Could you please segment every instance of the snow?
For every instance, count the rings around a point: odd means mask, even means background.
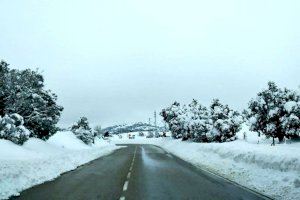
[[[0,199],[6,199],[13,195],[18,195],[21,191],[41,183],[54,179],[63,173],[75,169],[79,166],[112,152],[121,147],[118,147],[103,140],[96,139],[94,146],[88,146],[78,139],[70,132],[58,132],[46,141],[34,138],[31,138],[21,146],[15,144],[7,140],[0,139]]]
[[[278,199],[293,200],[300,199],[300,143],[288,141],[288,144],[278,144],[271,146],[272,140],[264,137],[258,137],[257,133],[248,131],[250,129],[243,123],[243,128],[237,135],[237,140],[232,142],[220,143],[202,143],[184,142],[180,140],[176,140],[169,137],[165,138],[148,138],[136,136],[136,139],[128,139],[125,134],[122,139],[114,137],[112,142],[119,144],[127,144],[131,143],[140,144],[151,144],[159,146],[165,150],[203,169],[219,175],[225,178],[269,196]],[[246,132],[246,142],[243,138],[244,132]]]
[[[249,122],[251,125],[256,123],[257,122],[257,118],[253,116],[249,119]]]
[[[46,142],[48,143],[62,148],[72,149],[73,150],[88,149],[89,147],[80,140],[70,131],[65,131],[67,132],[57,132],[56,134],[49,138],[50,139]]]
[[[269,111],[269,117],[273,117],[278,114],[279,110],[279,108],[275,108]]]
[[[289,101],[284,104],[284,109],[288,112],[292,112],[293,108],[297,106],[297,102],[293,101]]]
[[[0,139],[0,150],[1,148],[0,155],[1,161],[0,166],[3,160],[22,160],[33,159],[39,157],[39,153],[37,152],[33,152],[28,149],[25,149],[24,147],[17,145],[10,141],[6,140]]]

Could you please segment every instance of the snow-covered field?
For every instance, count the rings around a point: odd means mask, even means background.
[[[94,146],[88,146],[76,138],[72,132],[58,132],[46,141],[38,139],[30,139],[22,146],[17,145],[9,141],[0,139],[0,199],[5,199],[13,195],[18,195],[20,191],[53,179],[59,176],[63,173],[74,169],[81,165],[100,157],[108,154],[119,148],[121,148],[100,139],[96,140]]]
[[[239,139],[233,142],[223,143],[201,143],[183,142],[179,140],[175,140],[170,138],[154,138],[148,139],[144,137],[140,137],[136,134],[136,139],[128,139],[124,133],[122,140],[115,136],[112,140],[115,143],[126,143],[149,144],[153,144],[161,147],[167,151],[195,165],[242,185],[267,195],[276,199],[300,199],[300,143],[284,144],[278,144],[275,146],[271,146],[271,140],[263,138],[258,138],[255,133],[248,132],[246,126],[238,135]],[[247,141],[243,140],[243,133],[247,132]]]

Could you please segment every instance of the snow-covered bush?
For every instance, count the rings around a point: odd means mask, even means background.
[[[249,125],[251,131],[255,131],[268,137],[278,138],[281,143],[285,137],[290,138],[294,138],[299,137],[300,133],[300,98],[299,94],[286,88],[282,90],[273,82],[268,82],[268,88],[264,90],[257,95],[256,99],[252,99],[249,103],[249,110],[247,116]]]
[[[48,138],[57,131],[56,125],[58,121],[63,108],[56,103],[57,99],[57,96],[49,90],[44,90],[44,77],[37,71],[33,71],[29,69],[23,70],[10,70],[6,62],[2,61],[0,64],[0,77],[1,81],[0,88],[0,117],[9,114],[17,113],[23,117],[24,121],[24,126],[31,132],[31,136],[43,139],[47,139]]]
[[[168,124],[174,138],[178,138],[182,137],[184,141],[185,139],[191,139],[197,142],[210,142],[215,141],[222,142],[235,140],[235,135],[240,129],[243,119],[241,115],[237,112],[229,108],[228,105],[222,105],[218,100],[214,100],[212,104],[209,109],[208,109],[200,104],[195,99],[187,106],[180,106],[180,104],[176,102],[169,107],[163,110],[161,113],[165,122]]]
[[[220,142],[231,141],[236,139],[236,134],[241,128],[241,124],[243,123],[243,119],[241,115],[236,111],[234,111],[227,106],[229,105],[222,105],[218,99],[214,99],[211,106],[210,107],[210,117],[212,124],[212,128],[210,131],[211,137],[216,141]]]
[[[298,138],[300,135],[300,96],[297,92],[286,89],[284,89],[283,94],[284,101],[283,110],[284,116],[281,118],[282,126],[283,131],[284,129],[285,137],[290,138]]]
[[[12,114],[10,115],[5,115],[4,117],[0,117],[0,139],[4,139],[9,140],[15,143],[16,144],[22,144],[26,141],[28,140],[30,134],[29,130],[24,127],[23,124],[24,124],[23,117],[17,114]]]
[[[92,144],[94,141],[94,135],[92,131],[92,130],[89,125],[88,120],[86,117],[81,117],[80,120],[71,127],[71,131],[75,134],[77,138],[81,140],[86,144]]]
[[[189,132],[190,138],[197,142],[207,142],[212,139],[208,137],[209,130],[211,129],[211,121],[209,117],[209,113],[207,108],[199,104],[197,100],[193,100],[188,106],[189,107],[189,111],[187,117],[187,121],[188,127],[187,131]]]

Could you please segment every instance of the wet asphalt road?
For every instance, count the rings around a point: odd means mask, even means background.
[[[93,161],[70,172],[66,173],[54,180],[34,187],[22,192],[20,196],[12,199],[31,200],[92,200],[96,199],[113,200],[170,200],[217,200],[256,199],[265,199],[264,197],[229,182],[223,179],[198,169],[197,168],[153,145],[126,145],[129,147],[120,149],[109,155]]]

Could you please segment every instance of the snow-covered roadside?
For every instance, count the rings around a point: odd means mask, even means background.
[[[29,139],[23,146],[19,146],[7,140],[0,140],[0,199],[6,199],[13,195],[18,195],[20,191],[24,190],[33,186],[53,179],[68,171],[73,170],[79,166],[112,152],[120,147],[108,143],[107,141],[97,140],[94,146],[91,147],[86,145],[75,137],[71,132],[58,132],[47,141],[46,142],[38,139]]]
[[[249,135],[248,142],[241,139],[233,142],[223,143],[200,143],[184,142],[168,138],[147,139],[143,137],[139,137],[130,140],[125,137],[122,139],[114,138],[112,142],[119,143],[153,144],[161,147],[167,151],[195,165],[220,175],[237,183],[277,199],[300,199],[300,144],[279,144],[275,146],[270,146],[271,141],[264,140],[257,144],[257,138]]]

